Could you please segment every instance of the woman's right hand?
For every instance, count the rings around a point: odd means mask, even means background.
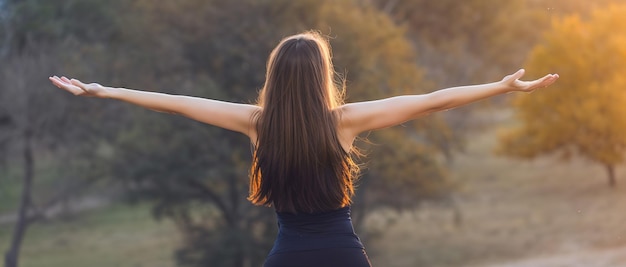
[[[106,88],[101,85],[97,83],[84,84],[80,81],[76,79],[69,79],[63,76],[61,77],[53,76],[48,78],[54,85],[77,96],[96,97],[105,98],[105,94]]]

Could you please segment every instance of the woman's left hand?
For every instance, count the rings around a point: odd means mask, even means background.
[[[532,81],[523,81],[519,80],[525,73],[525,69],[521,69],[513,74],[505,76],[501,82],[501,83],[507,87],[514,91],[518,91],[531,92],[539,88],[547,87],[553,83],[559,78],[559,74],[549,74],[539,79]]]

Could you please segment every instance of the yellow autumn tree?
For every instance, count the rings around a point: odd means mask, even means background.
[[[565,161],[572,155],[578,155],[605,166],[611,187],[616,185],[614,166],[624,161],[626,146],[626,42],[626,5],[612,5],[605,8],[595,10],[587,20],[582,20],[577,14],[554,20],[550,31],[546,33],[543,42],[535,47],[529,57],[527,67],[535,76],[545,73],[559,73],[561,78],[552,88],[527,95],[519,95],[513,101],[520,124],[515,128],[504,131],[500,138],[499,152],[506,155],[522,158],[533,158],[544,154],[559,153]]]

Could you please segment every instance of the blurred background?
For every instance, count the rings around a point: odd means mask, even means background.
[[[626,266],[626,173],[622,168],[626,144],[626,1],[620,0],[297,0],[191,0],[169,1],[145,0],[0,0],[0,245],[5,267],[73,267],[260,266],[274,241],[276,226],[273,209],[252,206],[246,199],[251,146],[242,135],[167,114],[161,114],[109,100],[77,98],[50,85],[47,76],[64,75],[107,85],[252,103],[263,84],[266,58],[282,37],[313,28],[330,37],[336,70],[347,80],[347,102],[430,92],[444,87],[496,81],[524,66],[529,80],[551,73],[560,73],[558,84],[529,94],[509,94],[364,135],[359,145],[367,155],[353,210],[353,222],[375,266],[472,266],[476,267],[577,266]]]

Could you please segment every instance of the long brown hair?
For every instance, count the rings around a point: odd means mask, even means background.
[[[342,104],[344,88],[334,81],[335,74],[331,59],[330,47],[326,38],[316,32],[307,32],[284,38],[272,52],[267,63],[266,81],[259,95],[258,104],[263,109],[255,115],[256,121],[257,139],[250,176],[250,193],[248,199],[256,205],[274,206],[277,211],[292,212],[320,212],[336,209],[350,204],[354,191],[353,181],[358,168],[347,151],[342,148],[337,131],[338,116],[336,108]]]

